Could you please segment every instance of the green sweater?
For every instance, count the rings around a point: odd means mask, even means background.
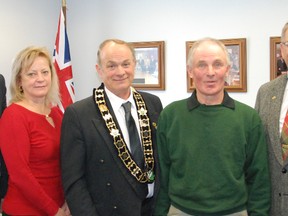
[[[224,102],[220,105],[207,106],[199,104],[194,93],[190,98],[172,103],[163,110],[158,121],[157,136],[161,173],[161,186],[154,215],[166,216],[171,204],[184,212],[194,215],[225,215],[247,209],[249,216],[268,216],[270,204],[270,185],[267,155],[267,147],[261,121],[255,110],[248,106],[232,99],[225,93]]]

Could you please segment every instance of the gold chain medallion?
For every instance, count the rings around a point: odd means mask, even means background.
[[[133,96],[136,103],[139,122],[140,128],[140,136],[142,141],[145,163],[145,170],[141,170],[134,160],[133,160],[125,142],[110,113],[105,101],[104,94],[104,89],[95,89],[95,101],[99,109],[107,127],[114,141],[114,145],[117,149],[119,158],[121,159],[123,163],[130,172],[139,182],[144,183],[151,183],[154,181],[155,175],[153,171],[154,167],[154,163],[152,143],[150,123],[145,103],[141,95],[132,87]]]

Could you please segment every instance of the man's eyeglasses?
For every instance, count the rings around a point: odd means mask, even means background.
[[[281,44],[282,44],[287,47],[288,47],[288,41],[284,42],[281,42]]]

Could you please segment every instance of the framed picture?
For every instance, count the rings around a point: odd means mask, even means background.
[[[227,91],[234,92],[247,92],[247,86],[246,59],[246,39],[244,38],[240,38],[236,39],[227,39],[219,40],[223,42],[227,49],[230,56],[231,66],[228,77],[227,78],[225,84],[225,88]],[[190,92],[196,88],[193,85],[193,79],[189,77],[188,72],[187,74],[187,91]],[[186,44],[186,61],[187,59],[189,50],[192,46],[194,42],[195,41],[187,41]]]
[[[280,47],[281,37],[270,37],[270,80],[272,80],[283,73],[287,73],[287,66],[283,59],[281,54]]]
[[[132,84],[134,88],[142,90],[165,90],[165,78],[164,55],[164,45],[165,45],[164,41],[155,41],[153,42],[131,42],[130,44],[134,47],[136,60],[136,65],[135,76]]]

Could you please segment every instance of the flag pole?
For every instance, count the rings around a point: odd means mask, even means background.
[[[65,27],[67,27],[66,24],[66,8],[67,4],[66,6],[66,0],[62,0],[62,7],[64,18],[65,22],[64,20]]]

